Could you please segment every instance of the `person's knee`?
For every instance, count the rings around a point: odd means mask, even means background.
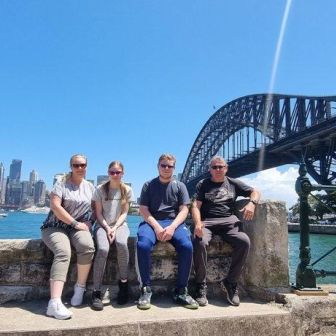
[[[193,245],[191,241],[191,240],[187,239],[189,240],[184,240],[178,244],[177,249],[178,252],[181,253],[188,254],[192,254],[193,250]]]
[[[93,241],[85,241],[87,242],[82,242],[78,244],[76,249],[77,257],[86,261],[91,260],[93,259],[95,251],[95,249]]]
[[[54,256],[54,260],[58,262],[65,263],[69,263],[71,258],[71,251],[70,249],[66,249],[64,250],[59,250],[55,252]]]
[[[97,248],[96,253],[96,257],[99,258],[103,258],[107,259],[109,251],[109,246],[100,246],[98,247]]]
[[[239,244],[243,249],[248,251],[250,249],[250,245],[251,245],[249,237],[245,234],[244,234],[240,237]]]
[[[150,253],[153,247],[153,244],[148,238],[144,237],[140,237],[142,238],[138,238],[137,243],[137,249],[139,252],[146,253]]]
[[[118,242],[117,240],[116,245],[117,251],[128,252],[128,246],[126,242]]]

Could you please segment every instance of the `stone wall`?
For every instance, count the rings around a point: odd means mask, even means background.
[[[288,287],[289,280],[288,275],[288,240],[285,204],[281,202],[266,201],[259,203],[254,221],[244,223],[244,228],[251,240],[251,249],[241,283],[241,292],[267,299],[273,299],[272,295],[273,289],[281,287]],[[45,246],[41,240],[0,240],[0,303],[12,300],[26,300],[34,298],[48,297],[48,286],[49,272],[53,257],[51,252]],[[173,288],[177,267],[175,251],[169,243],[159,243],[153,251],[152,284],[154,292],[161,293]],[[214,237],[210,244],[208,251],[208,276],[209,296],[218,295],[219,289],[218,283],[227,273],[230,263],[231,247],[225,243],[218,237]],[[104,283],[109,286],[111,296],[115,295],[118,276],[115,247],[112,246],[108,260],[104,279]],[[138,284],[135,268],[135,238],[129,238],[130,260],[130,272],[129,279],[134,295],[136,295]],[[65,295],[71,291],[76,278],[76,258],[73,254],[65,290]],[[246,201],[240,201],[237,208],[242,207]],[[88,285],[90,289],[91,281],[91,274]],[[191,275],[190,285],[192,283],[193,273]]]

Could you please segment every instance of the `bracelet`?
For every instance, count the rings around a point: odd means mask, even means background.
[[[75,229],[76,229],[77,225],[78,227],[79,222],[78,221],[74,219],[70,224],[71,227]]]

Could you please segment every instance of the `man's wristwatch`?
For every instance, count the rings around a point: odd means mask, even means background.
[[[75,229],[76,229],[77,225],[78,227],[79,222],[75,220],[73,220],[70,224],[71,227]]]
[[[258,201],[250,198],[250,202],[251,202],[255,205],[259,204],[258,203]]]

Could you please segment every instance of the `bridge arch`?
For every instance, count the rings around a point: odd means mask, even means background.
[[[307,164],[308,172],[318,183],[331,184],[335,179],[336,158],[335,154],[336,146],[336,96],[321,96],[317,97],[275,94],[256,94],[242,97],[229,102],[216,111],[205,124],[196,138],[188,156],[181,179],[191,189],[202,178],[208,175],[208,169],[207,164],[213,155],[223,155],[231,167],[230,172],[232,177],[237,177],[287,163],[298,163],[304,158]],[[264,161],[262,165],[258,164],[261,156]]]

